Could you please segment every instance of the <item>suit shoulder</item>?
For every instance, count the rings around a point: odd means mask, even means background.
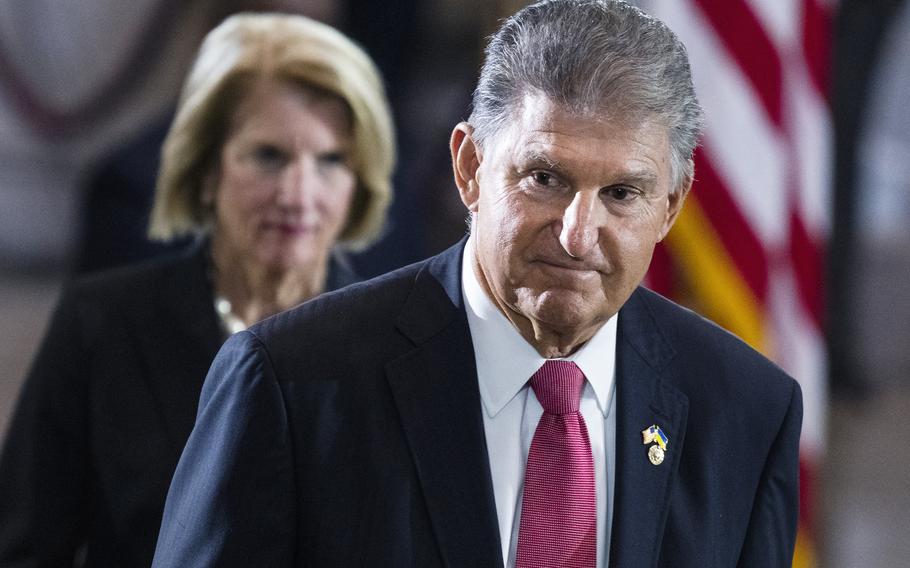
[[[802,417],[802,395],[798,382],[760,353],[735,336],[707,319],[652,292],[640,288],[633,296],[635,317],[654,320],[648,328],[656,331],[649,340],[663,343],[662,352],[669,352],[660,371],[664,386],[685,396],[688,402],[688,420],[692,426],[688,429],[687,438],[697,442],[710,437],[712,432],[728,432],[735,439],[750,439],[755,447],[769,448],[788,416]],[[638,347],[640,354],[648,354],[645,349]]]
[[[79,276],[67,284],[64,288],[63,297],[70,300],[100,302],[106,305],[116,304],[137,299],[147,298],[148,294],[159,289],[163,283],[176,276],[185,277],[188,270],[203,270],[202,252],[194,247],[185,250],[136,263]]]
[[[675,349],[675,357],[691,367],[698,361],[713,369],[712,375],[719,378],[734,378],[739,383],[756,384],[766,391],[770,389],[788,393],[798,386],[790,376],[757,350],[732,333],[704,317],[650,290],[640,288],[635,295],[651,315],[665,339]]]
[[[280,380],[288,380],[292,377],[300,378],[302,369],[310,377],[349,376],[370,376],[381,369],[384,364],[410,349],[412,344],[398,329],[397,322],[403,306],[410,296],[424,263],[418,263],[376,278],[321,295],[294,308],[271,317],[251,327],[248,331],[255,336]]]
[[[214,309],[206,273],[206,265],[202,250],[195,248],[118,268],[80,276],[65,285],[57,302],[51,326],[60,325],[81,329],[87,345],[111,333],[121,333],[128,328],[139,334],[146,334],[152,321],[166,328],[176,314],[198,314],[199,318],[214,318]],[[212,314],[205,313],[207,308]]]
[[[428,261],[424,260],[368,280],[349,285],[341,289],[327,292],[296,307],[273,316],[252,327],[251,331],[262,339],[266,346],[283,337],[306,338],[327,337],[342,337],[351,338],[359,332],[376,332],[375,326],[384,323],[393,325],[397,313],[408,297],[418,274],[424,269]]]

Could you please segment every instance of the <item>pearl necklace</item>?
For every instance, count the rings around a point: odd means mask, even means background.
[[[221,295],[215,297],[215,309],[218,314],[223,326],[224,330],[230,335],[247,329],[247,325],[237,315],[233,313],[231,302]]]

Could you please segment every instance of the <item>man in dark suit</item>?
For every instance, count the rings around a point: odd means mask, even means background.
[[[692,156],[701,119],[684,48],[663,24],[616,0],[552,0],[529,6],[505,22],[490,42],[469,121],[456,125],[451,141],[456,186],[471,216],[471,236],[437,257],[316,299],[232,337],[219,354],[206,379],[195,427],[171,484],[154,566],[674,566],[789,566],[795,540],[801,396],[797,383],[738,339],[686,310],[640,287],[655,245],[670,230],[693,180]]]

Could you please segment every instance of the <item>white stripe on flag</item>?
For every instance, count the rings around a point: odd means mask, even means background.
[[[660,2],[655,8],[655,15],[668,23],[684,43],[690,55],[696,91],[706,114],[706,127],[703,144],[705,152],[746,219],[762,242],[779,246],[787,240],[786,226],[782,221],[787,216],[786,171],[786,143],[781,133],[768,121],[762,105],[744,74],[730,56],[699,9],[693,7],[690,2]]]

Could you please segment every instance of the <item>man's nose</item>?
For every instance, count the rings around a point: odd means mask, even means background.
[[[290,208],[305,208],[311,205],[316,192],[316,187],[318,183],[316,165],[312,160],[300,159],[288,165],[283,175],[281,176],[277,200],[279,205]]]
[[[603,221],[604,212],[599,197],[599,192],[589,191],[577,191],[567,209],[563,211],[562,224],[559,234],[559,240],[564,250],[574,258],[584,258],[594,248],[598,245],[598,237],[600,226]]]

